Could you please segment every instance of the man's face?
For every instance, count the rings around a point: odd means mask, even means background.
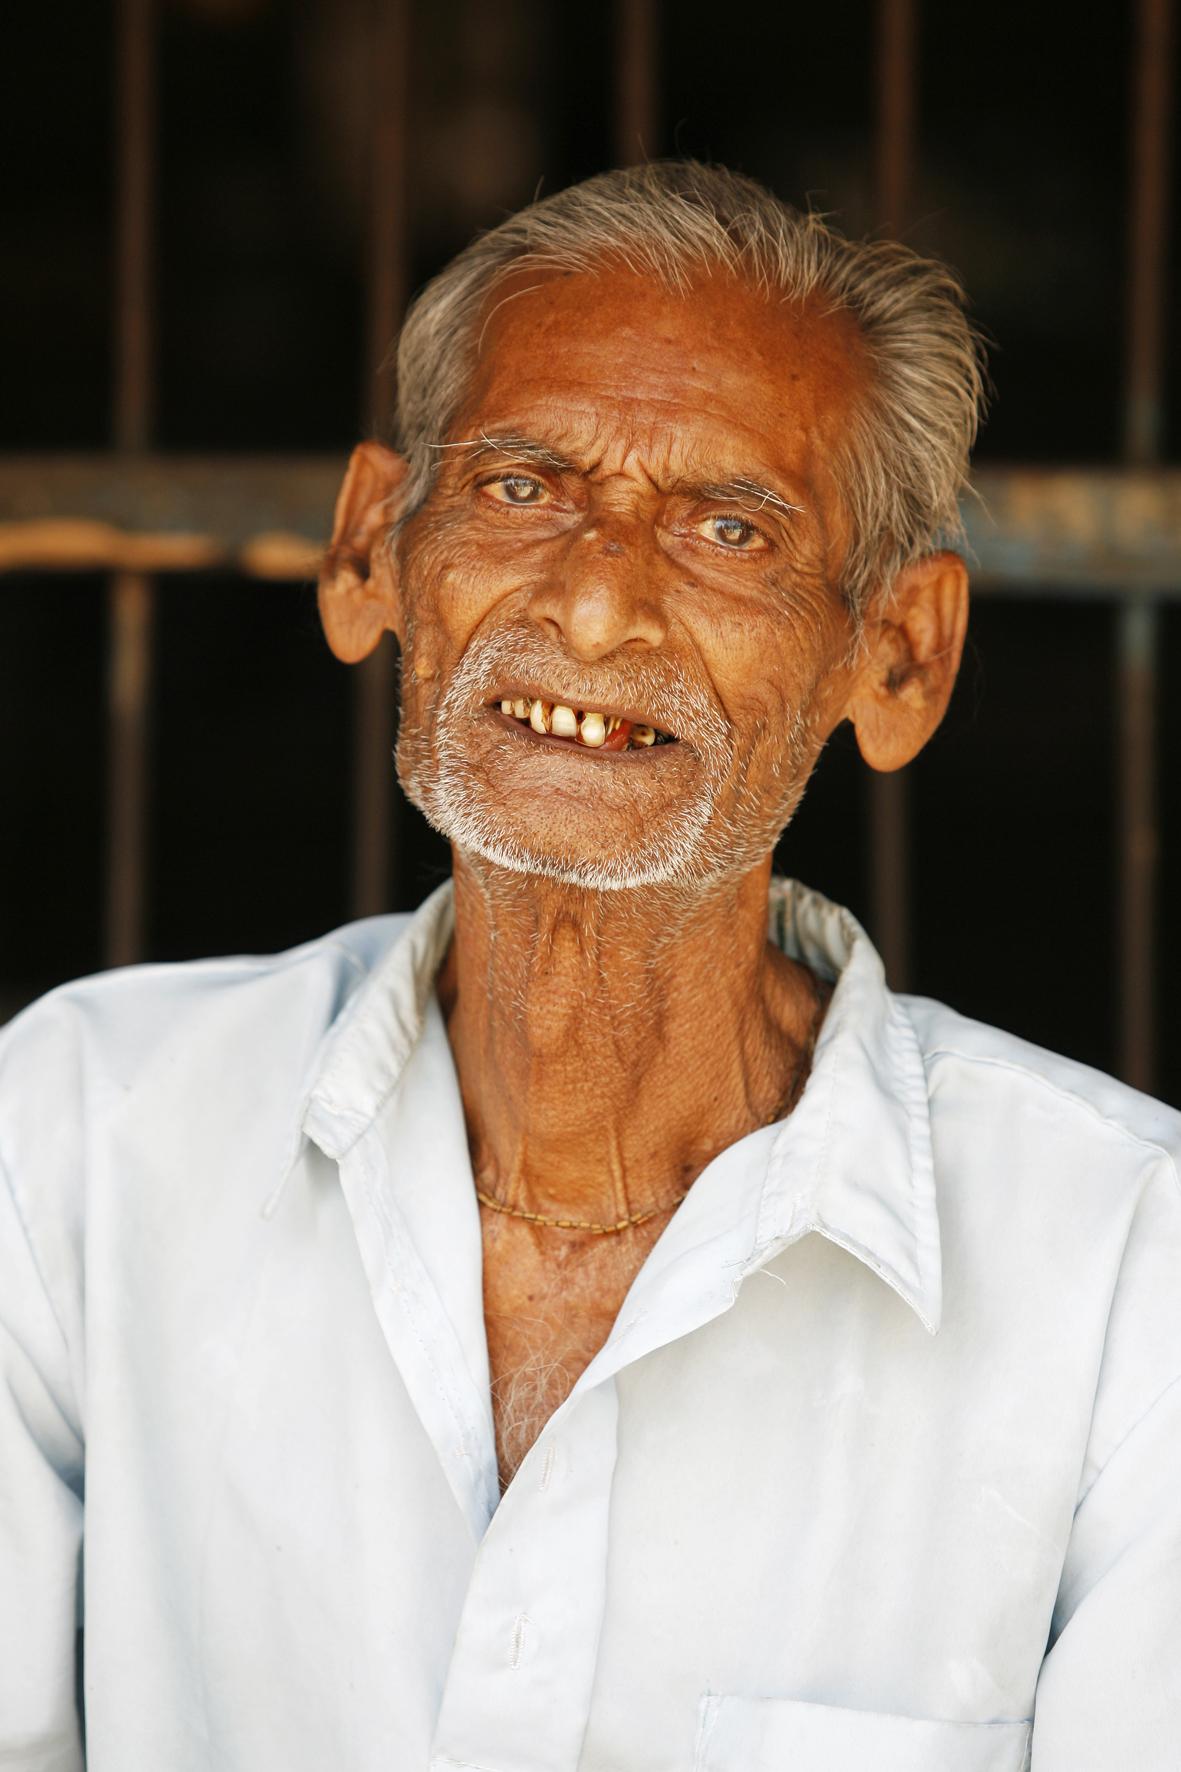
[[[519,279],[493,298],[467,403],[444,445],[434,490],[397,539],[405,630],[399,773],[409,795],[455,844],[512,868],[594,888],[704,882],[747,870],[764,858],[794,810],[821,747],[842,714],[850,680],[851,619],[834,585],[845,540],[830,463],[865,370],[855,330],[843,316],[801,313],[718,274],[682,297],[620,268]],[[554,705],[585,717],[576,737],[544,730]]]

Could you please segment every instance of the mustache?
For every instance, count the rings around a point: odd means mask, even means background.
[[[475,715],[508,679],[527,676],[540,684],[551,684],[575,706],[629,705],[644,709],[662,728],[680,734],[688,731],[696,745],[725,745],[728,727],[713,698],[674,661],[656,651],[646,655],[642,665],[625,665],[609,658],[590,666],[556,650],[532,624],[507,626],[472,640],[452,676],[439,708],[441,718]]]

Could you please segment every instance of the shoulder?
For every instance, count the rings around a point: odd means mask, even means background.
[[[16,1189],[45,1188],[49,1171],[78,1176],[95,1132],[133,1102],[160,1115],[177,1111],[183,1098],[206,1112],[253,1079],[266,1078],[267,1093],[296,1095],[305,1063],[410,919],[391,916],[362,920],[281,953],[134,966],[67,983],[35,1002],[0,1032],[0,1158]]]
[[[1113,1168],[1138,1173],[1146,1162],[1176,1189],[1181,1204],[1181,1112],[1122,1083],[1107,1074],[962,1015],[940,1003],[914,996],[895,999],[913,1026],[921,1049],[935,1123],[949,1110],[982,1117],[1001,1135],[1027,1138],[1036,1135],[1067,1142],[1079,1141],[1107,1152]]]
[[[940,1220],[960,1249],[975,1236],[986,1263],[1020,1275],[1020,1295],[1032,1305],[1042,1339],[1052,1340],[1049,1323],[1068,1327],[1072,1356],[1094,1373],[1088,1389],[1089,1440],[1083,1476],[1084,1490],[1134,1426],[1181,1378],[1181,1114],[1104,1074],[923,999],[896,999],[917,1032],[926,1072]]]
[[[216,1021],[225,1031],[249,1030],[258,1019],[269,1020],[280,1007],[285,1013],[310,1015],[327,1027],[408,924],[408,916],[382,916],[355,922],[282,952],[131,966],[75,980],[54,989],[19,1013],[0,1033],[0,1110],[16,1075],[27,1084],[46,1062],[69,1055],[101,1057],[117,1073],[134,1069],[180,1026],[190,1031],[205,1021]]]

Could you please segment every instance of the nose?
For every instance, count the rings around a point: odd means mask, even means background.
[[[563,559],[530,599],[530,613],[578,659],[592,663],[622,649],[657,648],[664,643],[666,629],[657,577],[659,566],[654,543],[647,539],[639,522],[597,520],[574,535]]]

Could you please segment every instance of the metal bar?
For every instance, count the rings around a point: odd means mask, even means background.
[[[914,150],[916,31],[915,0],[879,0],[877,12],[875,190],[878,227],[896,233],[905,223],[912,185]]]
[[[1159,837],[1155,763],[1159,616],[1155,603],[1141,595],[1122,606],[1118,616],[1119,837],[1120,1071],[1126,1082],[1150,1092],[1156,1070],[1155,979]],[[1131,180],[1129,196],[1128,297],[1125,363],[1124,456],[1131,464],[1146,465],[1159,455],[1162,425],[1162,383],[1174,16],[1172,0],[1138,0],[1130,94]]]
[[[658,153],[657,86],[657,29],[656,0],[616,0],[615,23],[614,116],[613,144],[616,165],[625,166],[654,157]]]
[[[1146,600],[1138,599],[1120,611],[1118,620],[1119,840],[1119,899],[1121,979],[1119,1064],[1121,1076],[1139,1090],[1151,1091],[1155,1068],[1155,953],[1157,868],[1159,851],[1155,769],[1158,621],[1157,612]]]
[[[282,456],[222,454],[209,456],[41,454],[0,457],[0,569],[57,563],[54,559],[37,560],[35,547],[56,551],[65,567],[102,565],[116,538],[167,541],[172,558],[162,559],[159,570],[189,570],[228,563],[255,545],[287,540],[296,545],[323,544],[330,532],[333,505],[345,466],[345,454]],[[23,557],[26,532],[31,558]]]
[[[903,226],[910,199],[914,155],[916,27],[914,0],[879,0],[877,15],[875,179],[878,226],[895,233]],[[910,970],[909,782],[904,773],[872,774],[868,783],[872,927],[893,989],[908,989]]]
[[[874,772],[869,777],[869,833],[872,874],[871,885],[871,911],[873,932],[891,988],[900,992],[909,988],[910,954],[908,909],[910,880],[909,853],[909,783],[903,771]]]
[[[1173,0],[1138,0],[1131,98],[1131,174],[1128,249],[1129,288],[1126,325],[1124,456],[1131,464],[1147,464],[1159,456],[1162,427],[1162,373],[1165,311],[1164,294],[1169,205],[1169,172],[1174,26]]]
[[[1134,592],[1181,596],[1181,471],[1170,468],[987,467],[973,474],[974,495],[964,499],[962,510],[970,548],[973,592],[1001,589],[1021,594],[1035,587],[1037,595],[1086,594],[1123,598]]]
[[[353,754],[352,907],[354,917],[374,916],[391,908],[395,772],[392,758],[396,740],[396,654],[393,641],[387,637],[355,670],[353,714]]]
[[[108,663],[108,788],[107,829],[109,848],[106,912],[106,964],[125,965],[142,957],[145,908],[149,718],[149,692],[152,656],[153,592],[150,580],[141,574],[115,574],[107,593],[113,640]]]
[[[151,285],[155,102],[153,0],[120,0],[117,28],[117,167],[114,438],[117,450],[142,451],[148,444],[152,402],[153,323]],[[148,839],[148,755],[154,598],[151,580],[139,573],[118,573],[108,588],[107,765],[107,849],[105,907],[105,956],[108,965],[126,964],[143,957]]]
[[[229,567],[260,578],[293,579],[314,575],[345,461],[337,456],[112,457],[35,455],[0,457],[0,572],[38,568],[93,570],[107,565],[165,573]],[[1164,467],[1141,469],[990,466],[977,472],[963,511],[973,563],[973,588],[1018,594],[1120,597],[1147,592],[1164,597],[1181,595],[1181,469]]]
[[[122,451],[143,451],[147,446],[153,396],[154,325],[152,307],[152,228],[155,106],[153,0],[120,0],[118,12],[116,237],[115,376],[113,424],[115,446]]]
[[[33,569],[149,571],[163,576],[217,569],[284,583],[314,579],[344,466],[344,456],[137,456],[32,454],[0,458],[0,574]],[[1043,598],[1099,597],[1126,602],[1146,593],[1159,600],[1181,598],[1181,467],[1098,468],[990,466],[973,475],[975,495],[963,501],[974,593]]]
[[[395,409],[395,387],[390,354],[405,305],[407,292],[407,111],[409,102],[410,0],[373,0],[373,58],[366,336],[366,346],[361,405],[363,427],[387,439]]]
[[[409,0],[373,0],[373,68],[371,97],[369,263],[367,285],[366,354],[362,412],[364,426],[388,437],[393,411],[392,375],[386,359],[406,301],[407,269],[406,172],[410,34]],[[396,728],[396,655],[393,641],[387,637],[357,670],[354,707],[353,912],[358,917],[390,909],[395,795],[391,754]],[[373,375],[383,365],[375,390]]]

